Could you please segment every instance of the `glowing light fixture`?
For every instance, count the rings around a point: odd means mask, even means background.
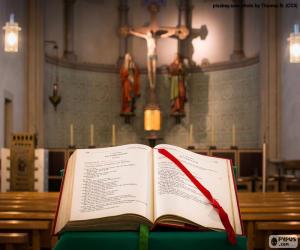
[[[147,138],[149,142],[149,146],[154,147],[155,147],[156,143],[157,140],[162,138],[159,138],[157,132],[161,131],[161,117],[162,119],[160,107],[156,101],[156,97],[155,90],[154,88],[150,88],[149,95],[148,103],[145,108],[144,111],[144,130],[148,132],[147,133],[146,140]]]
[[[144,111],[144,129],[147,131],[159,131],[161,126],[161,114],[159,108],[153,105],[152,107],[148,105]]]
[[[290,44],[290,62],[293,63],[300,63],[300,39],[299,26],[300,25],[296,24],[294,26],[294,32],[292,33],[290,33],[290,38],[289,36],[288,40]]]
[[[18,48],[19,32],[21,29],[18,24],[19,23],[14,22],[14,14],[11,14],[10,17],[10,21],[6,23],[6,24],[3,28],[5,31],[5,37],[4,48],[5,52],[18,52]]]

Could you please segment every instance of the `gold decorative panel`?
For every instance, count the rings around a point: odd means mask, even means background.
[[[35,172],[34,163],[35,157],[34,153],[35,147],[35,135],[28,133],[20,133],[18,134],[13,134],[12,136],[11,153],[10,157],[11,161],[10,176],[10,191],[34,191],[34,170]]]

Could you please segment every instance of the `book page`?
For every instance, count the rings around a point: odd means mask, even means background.
[[[125,214],[137,214],[143,216],[152,221],[153,221],[153,208],[151,198],[152,186],[150,189],[151,181],[150,174],[152,171],[152,149],[147,146],[136,144],[100,149],[85,149],[77,150],[72,204],[71,215],[71,221],[92,219]]]
[[[224,228],[217,212],[203,195],[180,169],[171,161],[156,150],[158,148],[163,148],[167,150],[177,158],[205,188],[209,190],[212,195],[219,203],[227,213],[230,221],[236,233],[241,233],[237,227],[239,220],[233,211],[233,206],[238,206],[232,202],[232,194],[235,191],[231,189],[230,177],[232,179],[231,173],[229,169],[230,164],[229,160],[204,156],[185,150],[181,148],[169,145],[157,145],[154,150],[154,186],[155,204],[154,217],[156,219],[164,215],[174,215],[179,216],[205,227],[220,229]]]

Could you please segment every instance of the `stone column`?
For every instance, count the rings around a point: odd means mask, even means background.
[[[233,0],[233,3],[241,6],[239,7],[234,8],[234,41],[233,52],[231,55],[231,60],[239,60],[245,57],[244,53],[243,42],[243,10],[242,3],[243,5],[243,0]]]
[[[262,90],[262,138],[265,138],[267,145],[267,155],[268,159],[277,159],[281,157],[280,147],[281,113],[281,90],[280,61],[279,38],[278,39],[279,27],[278,23],[280,19],[279,12],[276,8],[265,8],[263,14],[264,16],[262,32],[263,40],[262,38],[261,57],[261,68]],[[275,1],[271,2],[275,4]]]
[[[119,0],[119,5],[118,9],[119,13],[119,28],[123,27],[124,26],[128,26],[128,11],[129,9],[127,0]],[[117,64],[120,65],[122,62],[124,58],[125,53],[129,52],[128,51],[128,38],[127,36],[125,37],[121,35],[119,35],[119,56]]]
[[[36,133],[38,141],[38,147],[44,147],[44,121],[43,98],[44,67],[44,44],[43,25],[42,0],[28,0],[28,24],[27,31],[28,29],[27,52],[27,106],[27,131],[31,133]]]
[[[64,8],[64,35],[64,55],[63,53],[64,58],[70,61],[76,61],[77,57],[74,51],[74,5],[76,1],[77,0],[64,0],[63,4],[64,4],[63,8]]]

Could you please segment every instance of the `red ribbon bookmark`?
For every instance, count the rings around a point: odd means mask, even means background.
[[[159,153],[165,156],[166,157],[179,167],[184,173],[199,190],[210,202],[212,206],[216,209],[218,213],[222,223],[227,233],[227,237],[229,242],[233,245],[237,244],[236,243],[236,240],[235,233],[231,224],[230,223],[229,219],[227,214],[217,201],[216,201],[208,190],[192,175],[189,171],[178,159],[165,149],[158,149]]]

